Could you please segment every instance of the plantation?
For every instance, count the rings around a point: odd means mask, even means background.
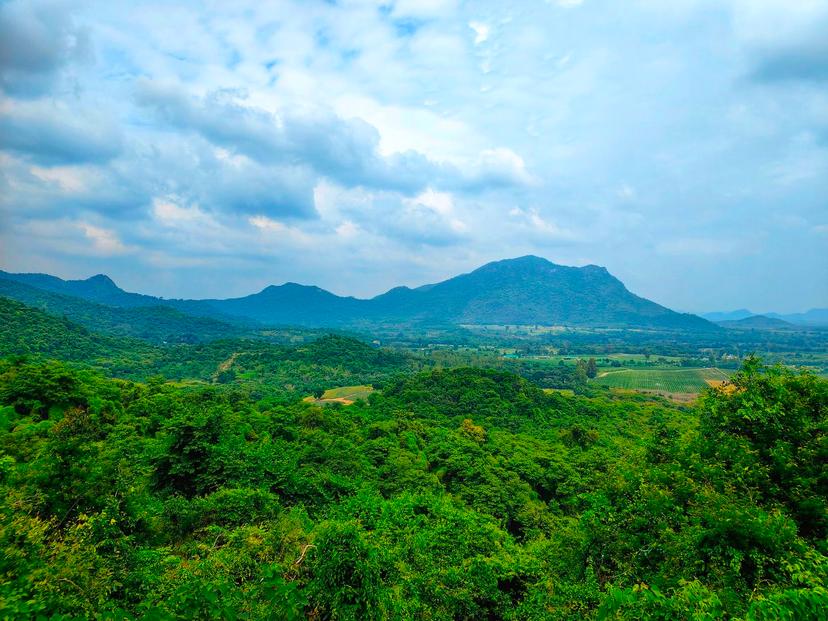
[[[729,375],[724,371],[718,368],[682,369],[670,368],[664,369],[630,368],[607,369],[600,372],[594,381],[599,384],[613,388],[618,388],[636,390],[659,391],[671,393],[698,393],[708,386],[710,382],[720,382],[728,379]]]

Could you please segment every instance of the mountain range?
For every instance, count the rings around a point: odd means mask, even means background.
[[[592,265],[573,267],[558,265],[535,255],[489,263],[473,271],[444,281],[415,288],[399,287],[370,299],[338,296],[318,287],[289,283],[268,287],[257,293],[240,298],[192,300],[168,299],[124,291],[104,274],[81,280],[65,280],[45,274],[14,274],[0,271],[0,281],[14,282],[36,289],[115,308],[167,307],[183,313],[225,322],[257,322],[270,325],[292,325],[310,327],[342,327],[378,324],[455,325],[474,324],[561,325],[579,327],[645,328],[714,331],[722,328],[696,315],[676,312],[632,293],[604,268]],[[21,296],[33,296],[31,290],[20,292],[7,284],[0,287],[0,294],[27,302]]]
[[[796,325],[778,318],[775,318],[762,315],[752,315],[750,316],[736,320],[726,320],[717,322],[720,326],[731,329],[742,330],[795,330],[799,328]]]
[[[802,313],[783,314],[771,312],[763,313],[756,313],[744,308],[731,311],[723,311],[710,312],[701,314],[701,317],[716,323],[738,321],[756,317],[781,320],[790,324],[794,324],[800,326],[828,326],[828,309],[824,308],[815,308]],[[756,321],[757,325],[762,322]]]

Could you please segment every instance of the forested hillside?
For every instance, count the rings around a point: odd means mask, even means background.
[[[751,361],[729,386],[709,392],[695,409],[645,399],[549,395],[508,372],[465,369],[423,372],[394,380],[379,394],[348,407],[262,401],[222,387],[178,387],[155,380],[140,385],[53,363],[14,361],[0,363],[0,471],[3,505],[0,515],[0,616],[5,618],[196,619],[585,619],[820,619],[826,607],[826,381]]]
[[[57,317],[0,296],[0,355],[28,356],[33,359],[57,359],[81,363],[118,378],[144,380],[156,376],[191,384],[220,384],[231,385],[246,393],[275,398],[292,399],[323,391],[333,385],[352,384],[380,384],[396,374],[420,368],[424,363],[404,353],[373,347],[353,338],[336,335],[306,335],[311,340],[294,345],[270,343],[262,339],[218,339],[207,343],[154,345],[139,339],[116,337],[111,334],[92,332],[64,318]]]
[[[13,299],[53,315],[63,316],[93,331],[140,338],[155,343],[193,343],[237,336],[243,333],[242,327],[206,317],[192,316],[165,306],[146,306],[126,307],[110,306],[87,301],[83,298],[56,293],[0,277],[0,296]]]

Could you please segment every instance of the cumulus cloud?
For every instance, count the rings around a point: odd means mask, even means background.
[[[70,258],[74,256],[106,258],[128,254],[134,252],[135,248],[129,246],[123,242],[116,231],[103,225],[93,223],[82,219],[62,218],[53,220],[31,220],[19,226],[19,234],[30,242],[48,243],[53,251]]]
[[[11,0],[0,4],[0,87],[9,94],[26,97],[36,96],[49,90],[62,68],[74,62],[89,58],[91,49],[88,33],[85,29],[75,24],[70,11],[71,6],[68,2]]]
[[[806,41],[801,44],[760,51],[752,72],[752,76],[755,80],[768,82],[779,81],[806,81],[821,82],[828,81],[828,42],[823,39],[813,41]],[[828,28],[827,22],[824,28]]]
[[[261,163],[290,164],[301,165],[346,187],[363,187],[412,193],[420,191],[429,183],[445,187],[480,188],[529,183],[531,178],[521,157],[509,149],[502,148],[483,150],[467,168],[432,160],[423,154],[413,150],[383,154],[380,149],[380,134],[376,128],[360,118],[345,119],[324,108],[303,114],[288,112],[274,113],[246,104],[244,93],[229,91],[212,92],[201,99],[189,96],[178,87],[142,80],[138,84],[136,97],[139,105],[153,110],[159,119],[178,129],[194,131],[213,144]]]
[[[828,96],[824,90],[828,7],[824,2],[648,0],[625,5],[567,0],[525,3],[433,1],[224,3],[205,10],[197,4],[143,3],[127,12],[97,3],[0,1],[0,245],[5,268],[53,270],[69,277],[110,270],[135,288],[168,295],[239,295],[275,281],[299,280],[365,296],[400,282],[416,285],[466,270],[488,260],[531,253],[566,263],[602,263],[642,293],[677,307],[764,306],[767,278],[784,279],[788,288],[780,303],[800,306],[828,304],[825,256],[824,214],[828,185]],[[780,212],[796,220],[797,226],[778,226]],[[799,262],[795,273],[782,273],[790,259]],[[723,268],[731,275],[726,285],[717,276]]]
[[[749,72],[751,78],[759,82],[781,82],[790,81],[821,82],[828,79],[828,4],[819,1],[791,2],[783,0],[767,0],[763,2],[751,2],[747,0],[736,0],[732,8],[736,35],[745,47],[750,67]]]
[[[0,150],[12,151],[40,164],[51,165],[106,162],[117,156],[122,151],[123,141],[120,130],[113,122],[90,110],[69,109],[65,106],[46,102],[24,102],[15,104],[8,103],[0,109]]]

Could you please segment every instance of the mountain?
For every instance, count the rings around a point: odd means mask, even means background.
[[[8,298],[0,297],[0,355],[37,355],[71,361],[87,361],[105,358],[123,360],[132,360],[144,358],[152,351],[152,346],[142,341],[93,332],[65,318],[57,317]]]
[[[318,287],[287,283],[280,286],[268,286],[261,292],[240,298],[220,300],[205,300],[204,303],[217,310],[228,315],[251,318],[260,322],[277,325],[294,324],[309,326],[335,325],[339,323],[347,323],[359,318],[362,310],[368,302],[351,297],[340,297]]]
[[[108,276],[101,274],[96,275],[84,280],[64,280],[54,276],[36,273],[28,274],[16,274],[0,271],[0,278],[5,280],[18,282],[42,290],[75,297],[105,305],[121,307],[155,306],[159,305],[159,299],[152,296],[126,292],[118,287]]]
[[[703,313],[700,316],[712,322],[731,321],[736,321],[748,318],[757,315],[749,310],[743,308],[731,311],[719,311]]]
[[[373,324],[414,324],[422,326],[436,325],[483,324],[561,325],[587,327],[650,328],[716,331],[718,326],[695,315],[678,313],[632,293],[604,268],[592,265],[578,268],[558,265],[534,255],[489,263],[471,272],[437,283],[416,288],[398,287],[369,300],[338,296],[317,287],[289,283],[265,288],[261,292],[240,298],[200,300],[169,300],[123,291],[108,278],[100,275],[86,280],[67,281],[40,274],[0,274],[2,277],[52,291],[76,296],[99,303],[125,307],[164,305],[189,314],[219,318],[235,317],[275,325],[295,325],[321,327],[367,326]]]
[[[814,326],[828,326],[828,308],[811,309],[803,313],[788,314],[766,313],[768,317],[781,319],[790,323],[801,325]]]
[[[769,312],[759,315],[746,309],[739,309],[734,311],[722,312],[711,312],[701,314],[701,317],[713,322],[718,323],[726,321],[737,321],[759,316],[772,319],[778,319],[791,324],[811,326],[815,327],[824,326],[828,327],[828,308],[815,308],[802,313],[784,314]]]
[[[458,324],[532,324],[607,327],[641,327],[711,329],[710,323],[696,316],[680,314],[633,294],[604,268],[592,265],[579,268],[558,265],[534,255],[489,263],[468,274],[461,275],[439,283],[415,289],[398,288],[372,300],[386,317]]]
[[[795,330],[799,328],[793,324],[783,320],[762,315],[754,315],[738,320],[728,320],[716,322],[721,326],[729,329],[746,330]]]
[[[13,299],[52,315],[62,316],[92,331],[135,337],[157,343],[203,342],[240,335],[241,331],[239,327],[208,317],[196,317],[166,306],[159,305],[155,298],[150,298],[157,304],[127,307],[111,306],[90,301],[84,298],[54,292],[59,289],[71,290],[73,286],[63,287],[48,280],[32,279],[50,284],[50,290],[42,289],[21,282],[0,277],[0,296]],[[106,277],[93,277],[91,286],[84,286],[90,281],[73,281],[81,284],[74,290],[87,292],[93,297],[99,297],[103,287],[111,291],[111,299],[124,299],[138,295],[123,292]]]

